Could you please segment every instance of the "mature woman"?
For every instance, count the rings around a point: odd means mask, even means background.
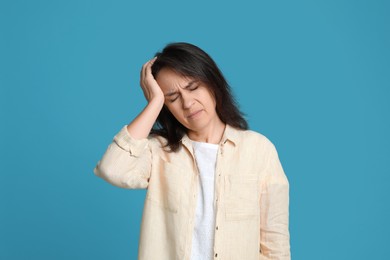
[[[289,184],[282,167],[275,146],[264,135],[247,129],[247,123],[238,109],[227,83],[214,61],[202,49],[187,43],[174,43],[168,45],[154,58],[143,65],[141,73],[141,86],[147,101],[146,108],[129,124],[124,126],[116,135],[94,170],[95,174],[116,186],[129,189],[148,188],[144,208],[139,247],[139,259],[181,259],[290,259],[289,224]]]

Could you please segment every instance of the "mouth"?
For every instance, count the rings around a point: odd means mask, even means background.
[[[197,110],[199,111],[195,111],[195,112],[190,114],[190,115],[187,116],[187,118],[191,119],[195,117],[199,114],[201,114],[199,113],[203,111],[201,110]]]

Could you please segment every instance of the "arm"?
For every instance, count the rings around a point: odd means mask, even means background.
[[[156,58],[154,58],[143,65],[141,72],[140,84],[148,103],[144,110],[127,126],[127,130],[130,135],[136,139],[141,139],[146,138],[149,134],[164,104],[164,95],[160,87],[157,82],[154,78],[151,72],[151,67]]]
[[[266,260],[267,259],[287,260],[291,259],[290,252],[289,218],[289,183],[281,165],[275,146],[270,141],[269,146],[269,157],[266,169],[264,181],[262,184],[261,200],[260,201],[261,216],[260,233],[260,259]]]
[[[147,188],[149,179],[151,167],[151,147],[148,147],[149,142],[147,138],[153,125],[157,118],[161,110],[164,103],[164,95],[151,73],[151,67],[155,59],[153,59],[143,65],[141,72],[141,86],[148,103],[141,113],[128,125],[123,127],[120,131],[114,138],[113,142],[109,145],[101,160],[99,161],[94,169],[94,173],[114,185],[123,188]]]
[[[149,142],[146,138],[137,140],[130,135],[127,131],[127,126],[125,125],[115,136],[112,143],[108,147],[102,158],[99,161],[94,169],[94,173],[108,182],[118,187],[131,189],[142,188],[147,188],[150,175],[151,165],[151,151],[148,145]]]

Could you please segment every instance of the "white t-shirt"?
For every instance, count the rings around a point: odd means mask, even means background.
[[[209,143],[192,141],[195,157],[199,171],[199,179],[197,203],[192,241],[191,260],[200,260],[213,259],[213,247],[214,243],[215,221],[214,198],[214,178],[218,149],[218,145]]]

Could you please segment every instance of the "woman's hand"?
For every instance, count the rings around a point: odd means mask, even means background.
[[[157,82],[153,76],[151,71],[151,67],[156,59],[158,57],[155,57],[144,64],[142,67],[140,78],[140,84],[143,91],[145,97],[149,103],[153,100],[156,99],[160,99],[163,103],[164,101],[164,95],[160,87]]]
[[[151,72],[151,67],[156,59],[155,57],[149,61],[145,63],[142,67],[140,78],[140,84],[148,103],[145,107],[131,123],[127,125],[127,131],[132,138],[139,139],[143,139],[147,138],[154,124],[157,119],[160,112],[163,107],[164,103],[164,96],[163,92],[157,82],[154,78]]]

